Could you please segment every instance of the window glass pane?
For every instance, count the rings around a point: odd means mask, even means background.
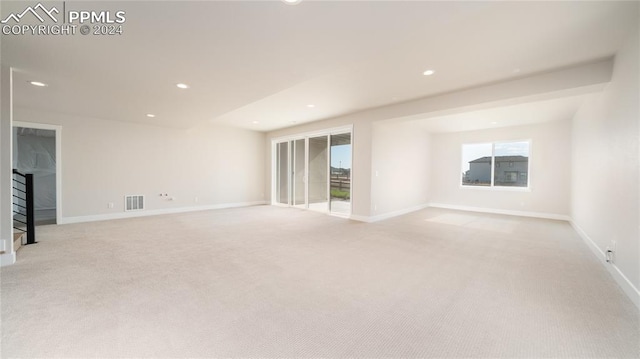
[[[292,179],[294,188],[293,191],[293,206],[305,206],[305,170],[306,162],[305,139],[294,140],[292,144],[293,148],[293,177]]]
[[[276,174],[277,186],[276,188],[277,192],[276,196],[278,203],[285,204],[289,204],[288,190],[289,186],[288,185],[288,142],[283,142],[278,144],[277,145],[277,159],[276,167],[277,171]]]
[[[494,146],[495,165],[494,176],[494,185],[497,186],[524,187],[528,187],[529,155],[529,142],[523,142],[496,143]]]
[[[351,133],[331,135],[330,161],[331,167],[330,194],[331,202],[330,209],[332,213],[351,214],[351,208]]]
[[[462,154],[462,185],[469,186],[491,186],[492,147],[492,144],[488,143],[488,144],[468,144],[463,145]]]
[[[329,145],[327,136],[309,138],[309,147],[308,193],[308,208],[313,210],[324,211],[328,211],[328,196],[329,176],[328,169]]]

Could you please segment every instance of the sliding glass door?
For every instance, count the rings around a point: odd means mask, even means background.
[[[349,215],[351,211],[351,160],[352,154],[351,129],[278,141],[274,142],[274,204],[286,205],[318,211],[341,215]]]
[[[331,145],[330,156],[331,160],[330,193],[330,209],[332,213],[341,214],[351,214],[351,133],[331,135]]]
[[[301,139],[293,141],[293,157],[292,161],[293,165],[292,178],[293,176],[293,205],[299,207],[305,207],[306,188],[305,184],[306,174],[306,144],[305,139]]]
[[[327,187],[328,181],[328,160],[329,156],[328,149],[328,136],[323,136],[308,138],[309,148],[309,159],[308,208],[317,211],[327,211],[329,207],[328,204],[328,191]]]
[[[288,205],[289,203],[289,142],[283,142],[276,145],[276,179],[275,183],[277,203]]]

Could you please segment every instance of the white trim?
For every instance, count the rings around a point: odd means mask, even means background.
[[[0,257],[0,267],[11,265],[13,265],[16,261],[16,253],[14,250],[13,252],[1,254]]]
[[[386,213],[375,216],[369,216],[351,215],[346,218],[353,220],[368,223],[372,223],[392,218],[418,211],[429,207],[429,204],[423,204],[404,209]]]
[[[286,135],[284,136],[271,138],[272,143],[284,142],[307,137],[320,137],[318,136],[337,134],[349,132],[353,132],[353,124],[343,126],[312,131],[300,133],[296,133],[291,135]]]
[[[469,188],[493,191],[514,191],[531,192],[531,177],[532,145],[532,139],[515,140],[501,140],[488,142],[466,143],[461,144],[461,156],[464,157],[464,149],[465,145],[491,145],[491,167],[490,180],[491,182],[489,186],[482,186],[464,185],[460,178],[459,187],[467,189]],[[518,142],[526,142],[528,145],[528,152],[529,150],[527,165],[527,187],[522,187],[500,186],[494,184],[495,178],[495,144],[516,143]],[[464,162],[461,163],[463,170],[464,168]]]
[[[56,161],[56,223],[61,223],[62,217],[62,126],[56,125],[36,123],[17,121],[13,121],[12,127],[18,127],[38,129],[49,130],[53,130],[55,133]]]
[[[439,203],[430,203],[429,207],[449,209],[465,211],[485,213],[508,215],[514,216],[529,217],[556,220],[569,221],[572,219],[567,215],[563,215],[559,214],[536,212],[522,211],[518,211],[498,209],[476,207],[456,205],[452,205]]]
[[[288,206],[294,208],[310,210],[309,199],[309,157],[310,153],[309,142],[311,138],[325,137],[327,141],[327,173],[328,177],[327,196],[327,210],[316,211],[345,218],[350,218],[353,208],[353,195],[354,191],[353,186],[354,182],[353,177],[355,172],[353,167],[354,147],[354,126],[351,124],[343,126],[284,136],[271,138],[271,205]],[[331,136],[349,133],[351,137],[351,185],[350,189],[351,195],[350,202],[351,204],[349,214],[335,213],[331,211],[331,196],[330,192],[331,170]],[[305,143],[305,172],[304,176],[305,190],[305,206],[295,205],[295,184],[292,174],[295,168],[295,164],[292,160],[295,150],[295,142],[304,139]],[[279,198],[276,198],[279,186],[277,182],[278,165],[278,148],[281,143],[288,143],[287,175],[289,176],[288,186],[288,204],[279,203]]]
[[[371,217],[366,216],[356,215],[353,214],[348,217],[349,219],[361,222],[370,223],[372,222]]]
[[[354,191],[353,189],[354,179],[353,174],[355,173],[353,164],[354,164],[353,158],[354,152],[354,139],[353,128],[349,131],[343,132],[333,132],[329,135],[328,139],[329,165],[328,174],[329,172],[328,200],[329,204],[329,213],[336,216],[340,217],[349,218],[349,217],[353,211],[353,195]],[[351,149],[350,153],[351,157],[350,180],[350,186],[349,190],[350,194],[349,205],[349,213],[341,213],[332,211],[331,200],[331,137],[333,135],[347,134],[347,132],[350,136],[350,143]]]
[[[278,157],[277,148],[277,142],[273,141],[272,140],[271,147],[271,197],[270,199],[271,205],[275,205],[278,202],[276,198],[277,193],[276,189],[278,185],[277,180],[277,173],[276,175],[277,167],[277,155]]]
[[[502,191],[507,192],[532,192],[531,187],[519,187],[513,186],[515,187],[503,186],[484,186],[464,185],[460,184],[460,189],[466,190],[473,189],[471,190],[491,191],[498,192]]]
[[[118,213],[83,216],[71,217],[65,217],[57,224],[66,224],[79,223],[110,220],[128,218],[152,216],[159,215],[180,213],[189,212],[211,210],[232,208],[253,206],[260,205],[265,205],[267,201],[255,201],[251,202],[229,203],[189,207],[171,208],[151,210],[141,211],[124,212]]]
[[[411,207],[404,209],[373,216],[369,217],[369,222],[375,222],[384,220],[403,215],[424,209],[430,206],[428,203],[427,204],[423,204]]]
[[[607,270],[620,287],[636,306],[640,309],[640,292],[614,263],[607,263],[605,259],[605,254],[580,226],[571,219],[570,223],[574,229],[579,235],[599,261]]]

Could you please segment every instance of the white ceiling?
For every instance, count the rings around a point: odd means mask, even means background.
[[[496,128],[525,125],[529,124],[565,120],[571,120],[583,102],[590,95],[579,95],[542,101],[530,102],[520,104],[466,112],[442,116],[437,116],[416,121],[423,127],[429,131],[434,133],[468,131],[492,128]]]
[[[67,2],[66,6],[86,10],[125,10],[126,19],[123,36],[2,36],[1,62],[16,67],[15,88],[16,105],[111,120],[128,121],[186,128],[209,121],[263,131],[276,129],[353,112],[592,60],[614,54],[633,24],[638,21],[638,4],[634,2],[398,2],[356,1],[350,2],[304,1],[294,6],[275,1],[185,2]],[[0,10],[3,19],[11,12],[24,10],[26,4],[2,1]],[[39,88],[27,84],[31,80],[46,82],[49,87]],[[430,68],[438,71],[432,77],[423,76],[422,72]],[[181,91],[174,86],[181,81],[192,87]],[[156,118],[146,118],[147,113],[154,113]]]

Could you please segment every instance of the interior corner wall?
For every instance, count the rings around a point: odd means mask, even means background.
[[[425,129],[414,123],[410,122],[399,123],[382,121],[374,123],[373,128],[372,153],[372,196],[371,201],[373,218],[383,218],[424,207],[429,203],[430,171],[430,135]]]
[[[605,251],[612,241],[617,242],[613,265],[635,289],[632,299],[640,306],[640,213],[640,169],[639,147],[640,137],[640,76],[639,65],[640,61],[639,48],[640,38],[637,27],[635,31],[615,57],[612,80],[601,94],[592,95],[573,118],[573,172],[571,214],[574,223],[597,249],[598,257],[603,261]]]
[[[127,122],[111,121],[65,115],[24,108],[16,108],[14,116],[15,121],[57,125],[62,126],[62,152],[60,160],[62,164],[62,211],[63,223],[96,219],[105,219],[137,215],[132,212],[124,213],[124,195],[145,195],[145,212],[179,211],[183,209],[203,209],[236,205],[260,203],[264,201],[264,169],[263,152],[265,136],[258,132],[209,124],[190,130],[178,129]],[[109,208],[109,203],[113,203],[113,208]]]
[[[531,125],[464,132],[432,134],[431,165],[431,204],[464,209],[476,209],[506,213],[521,214],[552,218],[568,218],[570,210],[571,156],[571,120],[563,120]],[[527,140],[531,140],[530,155],[530,169],[529,174],[530,190],[495,189],[466,187],[461,186],[462,160],[462,144],[487,143],[498,141]]]

